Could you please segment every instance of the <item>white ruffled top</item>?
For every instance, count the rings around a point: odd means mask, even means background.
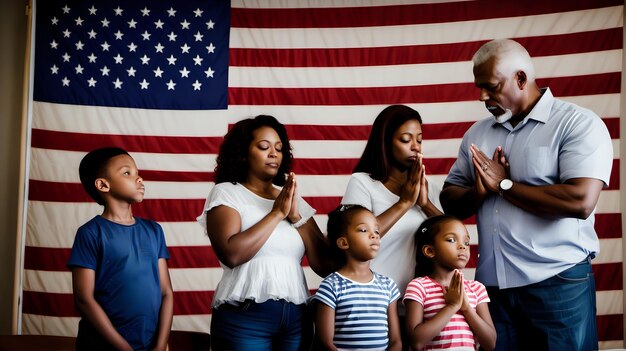
[[[216,288],[212,304],[213,309],[228,301],[237,301],[241,302],[247,299],[254,299],[258,304],[271,299],[282,299],[297,304],[305,303],[309,296],[309,292],[301,264],[305,251],[304,244],[298,232],[287,220],[282,220],[263,246],[251,260],[231,269],[220,262],[223,269],[222,278]],[[196,218],[206,231],[206,212],[213,208],[222,205],[230,207],[237,211],[241,218],[241,232],[257,223],[272,210],[274,200],[262,198],[238,183],[234,184],[226,182],[215,185],[208,196],[202,214]],[[302,218],[310,218],[315,213],[314,209],[298,196],[298,208]]]

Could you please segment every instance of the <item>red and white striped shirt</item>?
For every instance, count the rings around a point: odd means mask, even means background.
[[[451,349],[460,350],[476,350],[476,343],[472,332],[463,315],[459,313],[455,313],[447,324],[435,338],[421,350]],[[432,318],[445,306],[444,291],[442,286],[436,281],[429,277],[420,277],[414,279],[408,284],[403,301],[412,300],[422,304],[424,309],[424,320],[428,320]],[[467,279],[464,283],[464,288],[469,300],[470,307],[475,309],[478,304],[485,303],[490,301],[485,286],[477,281]]]

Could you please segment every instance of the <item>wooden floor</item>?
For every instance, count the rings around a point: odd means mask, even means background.
[[[42,335],[0,335],[0,351],[71,351],[75,350],[75,338],[69,337]]]

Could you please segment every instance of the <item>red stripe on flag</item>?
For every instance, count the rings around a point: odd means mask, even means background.
[[[346,175],[351,174],[358,161],[357,159],[310,159],[300,158],[298,159],[294,159],[293,166],[293,170],[296,175]]]
[[[620,118],[618,117],[604,117],[603,120],[606,125],[611,137],[611,139],[619,139],[620,137]]]
[[[30,179],[29,182],[29,200],[40,201],[63,202],[94,202],[84,190],[80,183],[62,183],[42,181]]]
[[[174,291],[174,307],[173,311],[174,315],[199,315],[212,313],[211,304],[214,295],[214,291]]]
[[[87,152],[102,146],[119,146],[130,152],[162,153],[167,154],[217,154],[223,137],[171,137],[120,135],[79,133],[52,131],[32,128],[32,146],[36,148]],[[290,140],[367,140],[371,129],[371,125],[286,125]],[[435,123],[423,125],[423,132],[426,140],[462,138],[465,133],[474,122],[458,122],[454,123]],[[619,138],[619,118],[613,117],[603,118],[613,140]],[[485,109],[485,119],[488,114]]]
[[[595,224],[594,228],[600,239],[618,238],[622,238],[622,221],[620,213],[607,213],[599,214],[595,213]]]
[[[349,105],[427,103],[469,101],[477,100],[479,93],[473,83],[457,83],[433,85],[385,87],[345,88],[266,88],[229,87],[229,104],[234,105]],[[555,96],[575,96],[620,93],[621,72],[580,76],[548,78],[537,79],[539,86],[549,86]]]
[[[475,122],[460,122],[456,123],[442,123],[424,124],[422,127],[424,137],[427,142],[429,140],[462,138],[466,132]]]
[[[73,294],[43,293],[45,292],[23,291],[23,313],[59,317],[80,317],[79,312],[74,308]],[[210,306],[214,293],[213,291],[174,291],[174,315],[210,314],[212,310]]]
[[[161,222],[193,222],[197,216],[201,213],[205,200],[203,199],[145,199],[140,203],[133,204],[133,215],[143,218],[149,218]],[[29,200],[34,201],[67,202],[94,202],[83,190],[81,184],[75,183],[59,183],[29,180]]]
[[[68,294],[50,293],[30,291],[24,290],[22,298],[22,313],[58,317],[78,317],[80,316],[74,305],[73,294]]]
[[[167,265],[172,269],[181,268],[221,268],[220,263],[211,246],[207,245],[208,246],[168,246],[168,250],[170,254],[170,258]]]
[[[147,199],[133,205],[134,215],[144,218],[150,218],[160,222],[193,222],[203,209],[205,199]],[[84,191],[80,183],[61,183],[29,180],[29,200],[36,201],[59,202],[94,202]],[[341,196],[336,197],[305,197],[306,201],[321,214],[326,214],[334,209],[340,202]],[[441,163],[431,162],[425,162],[427,169],[439,167],[448,167],[453,161],[449,159],[441,159]],[[465,224],[475,224],[475,219],[469,219]],[[601,233],[611,228],[599,227]],[[325,163],[321,159],[310,163]],[[596,214],[596,220],[604,215]],[[306,162],[302,162],[300,167],[304,167]],[[347,162],[346,168],[351,167]],[[341,164],[340,159],[336,164]]]
[[[170,253],[170,258],[168,265],[170,269],[203,268],[221,268],[220,263],[215,255],[211,246],[188,246],[184,247],[172,246],[167,246]],[[66,265],[70,255],[71,249],[67,248],[53,248],[26,246],[25,251],[25,269],[44,271],[69,271]],[[467,268],[475,268],[476,266],[478,249],[476,245],[472,245],[472,254],[469,262]],[[307,266],[309,261],[304,258],[303,265]]]
[[[309,203],[316,210],[318,215],[327,214],[333,210],[340,205],[341,199],[343,197],[332,197],[303,197],[303,199]]]
[[[168,261],[168,265],[170,269],[200,268],[221,268],[220,263],[210,245],[204,246],[167,246],[171,257]],[[71,248],[56,248],[44,247],[26,246],[25,249],[24,269],[43,271],[56,271],[58,272],[69,271],[66,265],[70,256]]]
[[[367,140],[371,129],[371,125],[349,125],[344,126],[330,125],[285,125],[290,140]]]
[[[614,159],[613,162],[612,168],[609,180],[609,186],[605,189],[608,190],[619,190],[620,188],[620,160],[618,159]]]
[[[538,85],[542,87],[550,87],[550,88],[555,97],[573,96],[620,93],[621,85],[621,72],[608,73],[582,76],[563,77],[541,78],[536,79]]]
[[[339,67],[420,64],[432,63],[470,61],[473,55],[485,41],[457,43],[397,46],[386,47],[301,49],[296,48],[282,49],[260,49],[230,48],[229,53],[229,66],[262,67]],[[622,49],[622,28],[611,28],[602,30],[535,37],[514,38],[526,48],[532,57],[536,57]]]
[[[24,259],[24,269],[44,271],[69,271],[66,265],[69,259],[71,251],[71,248],[55,248],[45,247],[25,246]]]
[[[139,217],[152,219],[158,222],[195,222],[197,216],[201,214],[206,199],[147,199],[140,203],[133,204],[133,214]]]
[[[592,269],[594,274],[596,285],[596,291],[617,290],[623,290],[622,277],[622,262],[618,262],[616,263],[608,263],[592,264]]]
[[[181,171],[170,171],[148,170],[140,170],[140,174],[145,181],[158,181],[181,182],[213,182],[215,178],[215,174],[212,172],[203,172]]]
[[[211,246],[192,246],[184,247],[170,246],[168,248],[171,257],[169,261],[170,268],[216,268],[220,267],[219,263],[212,250]],[[70,248],[53,248],[25,246],[25,261],[24,265],[25,269],[48,271],[67,271],[66,264],[70,254]],[[596,214],[595,228],[600,239],[618,238],[622,238],[621,227],[621,216],[618,212],[611,214]],[[471,268],[476,267],[478,247],[472,246],[472,255],[467,266]],[[465,224],[475,224],[474,217],[464,221]],[[328,206],[332,206],[335,202],[331,200]]]
[[[38,315],[44,315],[58,317],[79,317],[78,311],[74,307],[73,298],[73,294],[61,294],[23,291],[23,313]],[[210,305],[214,295],[214,291],[174,291],[174,315],[182,315],[211,314],[211,309]],[[600,341],[622,340],[623,336],[623,314],[615,315],[600,315],[596,317],[597,321]]]
[[[338,159],[318,159],[300,158],[294,160],[293,171],[298,175],[351,175],[359,159],[346,159],[342,158]],[[427,158],[424,161],[427,175],[446,175],[456,160],[455,158],[435,158],[431,159]]]
[[[596,316],[598,336],[599,341],[623,340],[624,320],[624,314],[614,314],[612,315],[600,315]]]
[[[372,125],[286,125],[287,130],[290,140],[368,140]],[[447,139],[462,138],[465,133],[475,122],[438,123],[424,124],[422,128],[426,140]],[[488,110],[485,110],[486,115]]]
[[[220,268],[220,264],[211,246],[168,246],[168,250],[170,254],[170,259],[168,263],[169,268],[173,269],[182,268]],[[26,246],[25,251],[24,268],[29,270],[50,271],[69,271],[66,265],[70,256],[71,248],[56,248],[44,247]]]
[[[203,154],[217,153],[224,137],[211,137],[207,136],[197,137],[186,136],[182,137],[154,136],[129,135],[95,134],[64,132],[32,128],[32,147],[47,149],[81,151],[87,152],[98,148],[105,147],[114,146],[122,148],[129,152],[172,153]]]
[[[473,244],[471,245],[470,246],[470,255],[466,268],[475,268],[477,267],[478,257],[478,245],[474,244]]]
[[[439,23],[443,22],[472,21],[505,17],[518,17],[589,9],[623,5],[623,1],[613,0],[598,0],[591,2],[584,0],[556,1],[528,0],[523,3],[510,3],[508,7],[499,0],[489,0],[485,1],[471,1],[435,4],[426,4],[360,7],[294,8],[231,8],[231,27],[236,28],[326,28],[357,27]]]

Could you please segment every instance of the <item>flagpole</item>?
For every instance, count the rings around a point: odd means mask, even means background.
[[[32,0],[27,0],[25,7],[25,14],[27,17],[27,30],[25,50],[25,58],[23,76],[22,120],[21,127],[21,134],[20,153],[21,157],[19,175],[17,221],[16,260],[14,276],[14,289],[12,305],[12,334],[21,334],[22,311],[23,271],[25,241],[26,229],[26,188],[27,168],[29,164],[28,147],[30,140],[29,126],[30,122],[31,92],[31,72],[32,36],[32,12],[33,4]]]

